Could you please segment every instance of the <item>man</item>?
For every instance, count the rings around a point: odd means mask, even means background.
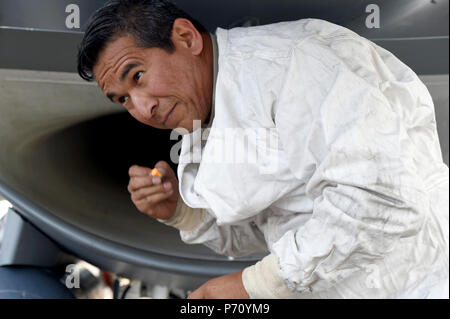
[[[137,120],[156,128],[171,129],[184,133],[177,178],[166,162],[156,163],[164,178],[151,177],[149,168],[134,166],[129,169],[131,198],[139,211],[179,229],[182,239],[188,243],[202,243],[221,254],[240,256],[261,251],[270,252],[260,262],[239,272],[210,280],[191,294],[190,298],[401,298],[448,297],[448,167],[443,163],[437,134],[432,100],[426,88],[411,70],[390,53],[349,30],[321,20],[308,19],[249,28],[218,29],[213,36],[186,14],[166,1],[116,0],[108,3],[93,16],[80,47],[78,58],[79,74],[87,80],[95,79],[108,98],[123,105]],[[257,149],[257,161],[223,161],[228,154],[227,136],[230,130],[235,133],[235,145]],[[243,129],[265,133],[242,141],[239,137]],[[210,128],[208,140],[197,138],[203,128]],[[193,160],[200,149],[201,161]]]

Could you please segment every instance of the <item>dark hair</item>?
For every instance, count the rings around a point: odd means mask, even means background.
[[[171,38],[171,34],[173,23],[177,18],[185,18],[190,20],[199,32],[208,32],[205,28],[186,13],[171,3],[165,0],[110,0],[103,7],[99,9],[91,16],[82,41],[78,49],[77,69],[80,76],[87,81],[94,81],[93,68],[97,62],[99,54],[106,46],[109,42],[122,35],[131,35],[135,40],[137,45],[144,48],[157,47],[161,48],[170,53],[173,52],[174,48]]]

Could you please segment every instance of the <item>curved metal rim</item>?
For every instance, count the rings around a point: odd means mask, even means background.
[[[5,198],[11,202],[16,209],[27,218],[38,226],[41,224],[51,228],[53,235],[56,234],[67,239],[67,241],[86,248],[86,249],[98,251],[102,254],[131,264],[151,268],[157,270],[185,275],[208,276],[216,276],[234,272],[244,268],[252,264],[252,261],[241,261],[237,260],[229,261],[215,261],[203,259],[196,259],[184,258],[146,251],[118,243],[102,238],[73,226],[55,216],[51,213],[28,200],[23,198],[0,180],[0,192]],[[67,245],[57,240],[58,244],[67,249]],[[46,232],[48,236],[53,238],[52,233]]]

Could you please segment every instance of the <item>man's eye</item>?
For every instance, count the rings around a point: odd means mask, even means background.
[[[141,71],[137,72],[134,76],[134,80],[137,81],[140,79],[143,73],[144,72]]]
[[[128,97],[126,96],[122,96],[118,98],[118,102],[121,104],[124,104],[128,99]]]

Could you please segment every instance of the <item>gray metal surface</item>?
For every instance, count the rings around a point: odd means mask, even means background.
[[[250,20],[258,24],[263,24],[307,18],[318,18],[327,20],[347,27],[370,38],[395,38],[441,36],[448,36],[448,12],[449,5],[447,0],[338,0],[243,0],[216,1],[204,0],[173,0],[174,3],[198,20],[211,31],[218,27],[229,28]],[[17,28],[29,28],[56,31],[74,31],[83,32],[89,16],[106,2],[105,0],[2,0],[0,4],[0,26],[7,26]],[[366,7],[370,4],[376,4],[380,8],[381,18],[381,27],[369,29],[364,25],[367,16]],[[65,10],[68,4],[77,4],[80,10],[80,29],[67,29],[65,21],[68,14]]]
[[[65,256],[57,244],[50,239],[44,234],[38,230],[21,216],[13,209],[9,209],[6,218],[5,230],[0,247],[0,266],[19,265],[28,265],[40,267],[51,267],[63,260]]]
[[[319,18],[345,26],[366,37],[392,52],[419,74],[449,74],[449,33],[448,29],[449,7],[449,0],[336,0],[250,0],[242,1],[178,0],[173,1],[212,31],[219,27],[228,28],[245,24],[264,24],[306,18]],[[73,72],[76,70],[75,60],[76,48],[80,41],[89,16],[106,1],[99,0],[80,0],[76,1],[64,0],[16,0],[12,1],[2,0],[0,4],[0,68],[24,69]],[[65,22],[67,15],[65,8],[68,3],[77,3],[80,9],[80,29],[67,29]],[[377,4],[380,9],[380,28],[367,28],[366,23],[367,14],[366,7],[370,4]]]

